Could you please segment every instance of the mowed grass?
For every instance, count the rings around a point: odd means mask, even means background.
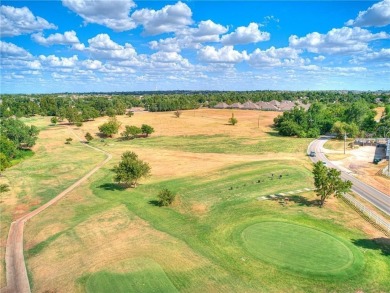
[[[361,254],[355,247],[340,240],[330,234],[312,228],[285,222],[274,221],[272,222],[262,222],[249,226],[243,231],[242,236],[245,248],[256,257],[264,261],[295,272],[307,274],[311,276],[342,276],[346,277],[355,275],[362,269],[363,263],[363,258]]]
[[[365,291],[386,292],[390,285],[390,261],[385,249],[370,238],[384,236],[341,201],[331,198],[322,209],[312,205],[316,197],[312,192],[290,194],[287,206],[271,200],[259,201],[257,197],[313,186],[310,164],[305,156],[306,142],[288,138],[283,147],[278,144],[283,138],[268,134],[269,126],[262,126],[263,132],[259,133],[254,111],[239,111],[240,127],[236,128],[226,125],[226,112],[200,110],[177,119],[172,117],[172,113],[142,113],[126,120],[132,125],[157,124],[157,131],[151,138],[126,141],[106,139],[105,143],[96,140],[92,142],[114,154],[114,159],[86,182],[59,202],[28,222],[25,229],[25,253],[34,283],[33,291],[80,292],[106,286],[110,280],[122,288],[134,286],[136,272],[141,280],[146,274],[151,279],[147,286],[156,286],[155,292],[168,279],[179,292],[345,292]],[[327,276],[292,270],[254,256],[243,244],[242,231],[258,223],[280,221],[325,232],[332,238],[363,255],[364,266],[358,266],[348,275],[343,271]],[[141,181],[137,188],[124,189],[114,183],[111,169],[125,150],[133,150],[152,166],[152,176]],[[178,195],[171,207],[159,207],[156,202],[158,191],[167,187]],[[101,120],[82,126],[81,131],[95,133]],[[306,248],[307,253],[317,250],[315,236]],[[154,265],[133,264],[139,257]],[[273,124],[271,114],[264,125]],[[245,126],[255,125],[247,134]],[[212,133],[207,133],[207,125],[212,125]],[[285,151],[291,144],[295,151]],[[99,278],[106,281],[100,285]],[[107,287],[106,293],[114,291]],[[244,120],[248,112],[250,119]],[[234,134],[228,135],[231,128]],[[154,277],[158,282],[152,283]]]
[[[343,151],[344,149],[344,140],[342,139],[338,139],[334,138],[327,141],[324,145],[325,148],[327,149],[339,151]],[[355,140],[348,138],[347,137],[346,144],[346,150],[348,150],[351,148],[347,145]]]
[[[157,263],[150,259],[134,259],[132,261],[136,267],[131,272],[123,274],[104,271],[98,272],[89,277],[86,283],[86,293],[99,293],[114,292],[118,293],[139,292],[143,292],[147,293],[150,292],[173,293],[178,292],[175,287],[166,275],[164,271]]]

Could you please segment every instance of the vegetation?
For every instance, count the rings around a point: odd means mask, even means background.
[[[98,127],[99,130],[104,136],[111,137],[115,134],[117,134],[121,125],[121,124],[115,117],[111,117],[108,122],[107,122],[103,124]]]
[[[158,195],[158,202],[160,206],[168,206],[172,204],[175,199],[176,195],[171,191],[170,190],[165,188],[160,191]]]
[[[181,118],[180,117],[182,113],[182,111],[176,110],[174,113],[174,114],[177,118]]]
[[[236,125],[238,121],[237,118],[234,117],[234,113],[232,113],[232,117],[230,119],[229,117],[228,123],[234,126],[235,125]]]
[[[316,188],[316,193],[320,198],[320,206],[322,207],[324,204],[326,199],[333,195],[339,198],[344,193],[349,192],[352,186],[352,182],[348,180],[349,181],[344,181],[340,178],[341,172],[336,169],[332,168],[328,168],[320,161],[314,164],[313,172],[314,178],[314,184]]]
[[[85,135],[85,138],[87,142],[91,142],[89,141],[93,140],[93,137],[88,131]]]
[[[58,118],[56,117],[52,117],[51,119],[51,123],[55,125],[58,123]]]
[[[69,144],[74,140],[70,137],[68,138],[66,138],[66,140],[65,144]]]
[[[154,132],[154,128],[151,126],[146,124],[142,124],[141,129],[142,133],[147,137]]]
[[[120,163],[118,165],[114,166],[113,170],[115,174],[114,181],[125,185],[123,186],[130,187],[128,186],[136,187],[139,180],[143,177],[147,177],[150,173],[151,168],[150,168],[149,164],[139,159],[137,155],[133,152],[128,151],[124,153],[123,152]]]
[[[10,190],[9,185],[5,184],[0,184],[0,193],[4,193],[9,191]]]
[[[131,126],[127,125],[126,124],[125,129],[121,134],[121,136],[125,139],[132,139],[136,137],[142,132],[141,128],[140,128],[136,126]]]

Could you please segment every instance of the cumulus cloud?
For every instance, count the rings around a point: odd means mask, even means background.
[[[173,5],[167,5],[160,10],[145,9],[137,10],[132,15],[132,19],[139,25],[143,25],[144,31],[147,35],[155,35],[170,32],[174,32],[186,27],[192,23],[192,11],[186,4],[179,1]]]
[[[46,29],[56,29],[55,25],[50,23],[46,20],[38,16],[34,16],[32,12],[27,7],[17,8],[10,6],[2,5],[0,8],[0,22],[1,28],[0,33],[2,37],[9,37],[16,36],[24,34],[28,34]]]
[[[326,59],[326,57],[322,55],[318,55],[320,56],[315,56],[313,59],[317,61],[322,61]]]
[[[354,56],[350,63],[353,63],[372,62],[386,62],[390,61],[390,49],[382,48],[381,50],[374,52],[369,52],[359,56]]]
[[[374,26],[378,27],[385,26],[390,24],[390,0],[385,0],[375,4],[366,10],[364,11],[360,11],[356,19],[352,19],[347,22],[346,25],[351,26],[367,27]]]
[[[54,55],[44,56],[45,55],[40,55],[39,57],[40,61],[47,65],[51,67],[56,67],[71,68],[77,65],[78,57],[77,55],[73,55],[73,56],[68,58],[64,57],[58,57]]]
[[[96,70],[102,68],[102,62],[98,60],[94,60],[89,59],[85,60],[81,63],[85,68],[92,70]]]
[[[73,31],[68,31],[63,34],[58,33],[52,34],[45,38],[43,34],[41,33],[33,34],[31,37],[34,41],[41,45],[48,46],[59,44],[62,45],[74,45],[79,44],[79,40],[76,35],[76,32],[72,30]]]
[[[137,54],[134,48],[131,44],[127,43],[123,46],[118,44],[111,40],[110,36],[106,34],[98,34],[98,35],[88,40],[89,46],[82,49],[86,51],[90,52],[93,56],[105,59],[116,59],[122,60],[136,57]]]
[[[187,48],[199,49],[202,43],[211,42],[220,42],[220,35],[227,32],[228,28],[221,25],[217,24],[210,20],[206,21],[201,21],[198,26],[192,28],[188,27],[176,32],[174,38],[161,39],[158,41],[151,41],[149,44],[151,49],[169,52],[180,52],[182,49]]]
[[[15,44],[2,41],[0,41],[0,50],[1,56],[2,58],[6,58],[25,59],[33,57],[30,53],[23,48],[16,46]]]
[[[259,28],[258,24],[254,23],[250,23],[247,27],[243,26],[239,27],[233,32],[229,34],[222,36],[222,44],[227,45],[247,44],[251,43],[255,43],[263,41],[266,41],[270,39],[270,33],[260,31]]]
[[[310,52],[317,53],[338,54],[367,51],[368,47],[368,43],[375,40],[384,39],[389,39],[390,35],[384,32],[372,33],[368,30],[357,27],[352,28],[346,27],[338,29],[333,29],[326,34],[322,34],[315,32],[308,34],[304,37],[299,38],[298,36],[294,35],[290,36],[289,41],[290,47],[305,49]]]
[[[238,63],[244,60],[248,59],[248,55],[246,51],[240,52],[233,49],[233,46],[225,46],[219,49],[215,49],[217,48],[210,46],[206,46],[199,50],[198,55],[199,59],[206,62],[215,63]]]
[[[264,50],[257,49],[249,55],[248,63],[255,67],[267,67],[282,66],[303,65],[305,62],[305,60],[299,56],[300,51],[290,47],[280,48],[271,47],[270,49]]]
[[[63,5],[76,13],[84,19],[86,23],[94,23],[102,25],[112,29],[115,31],[124,31],[132,29],[136,27],[135,23],[132,20],[129,15],[131,9],[135,7],[135,3],[131,0],[110,1],[104,0],[62,0]]]

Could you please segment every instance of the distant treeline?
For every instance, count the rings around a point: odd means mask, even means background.
[[[152,112],[194,109],[201,107],[212,107],[221,101],[230,104],[238,102],[243,103],[250,100],[253,102],[277,100],[279,101],[286,100],[294,101],[298,99],[308,103],[320,102],[324,104],[337,103],[352,103],[358,100],[363,100],[369,104],[380,103],[390,103],[390,93],[384,92],[358,92],[320,91],[304,91],[300,92],[282,91],[259,91],[237,92],[223,92],[203,91],[199,92],[183,91],[177,92],[143,92],[124,94],[115,93],[111,94],[58,94],[36,95],[1,95],[2,103],[0,106],[0,117],[7,117],[14,116],[18,117],[38,115],[63,117],[67,116],[81,116],[76,118],[84,121],[106,115],[110,116],[124,114],[126,108],[137,107],[143,107],[147,110]],[[70,111],[74,113],[66,113]]]

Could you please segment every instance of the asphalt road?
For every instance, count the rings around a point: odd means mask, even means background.
[[[333,164],[328,160],[323,152],[323,145],[332,137],[328,136],[324,136],[314,141],[309,145],[308,150],[308,154],[312,151],[316,152],[316,157],[310,157],[313,162],[321,161],[326,162],[327,167],[335,168],[341,171],[341,178],[345,180],[350,180],[353,184],[352,188],[351,190],[372,204],[385,213],[390,216],[390,185],[389,188],[389,194],[384,193],[367,184],[362,182],[344,169],[342,169],[337,166]]]

